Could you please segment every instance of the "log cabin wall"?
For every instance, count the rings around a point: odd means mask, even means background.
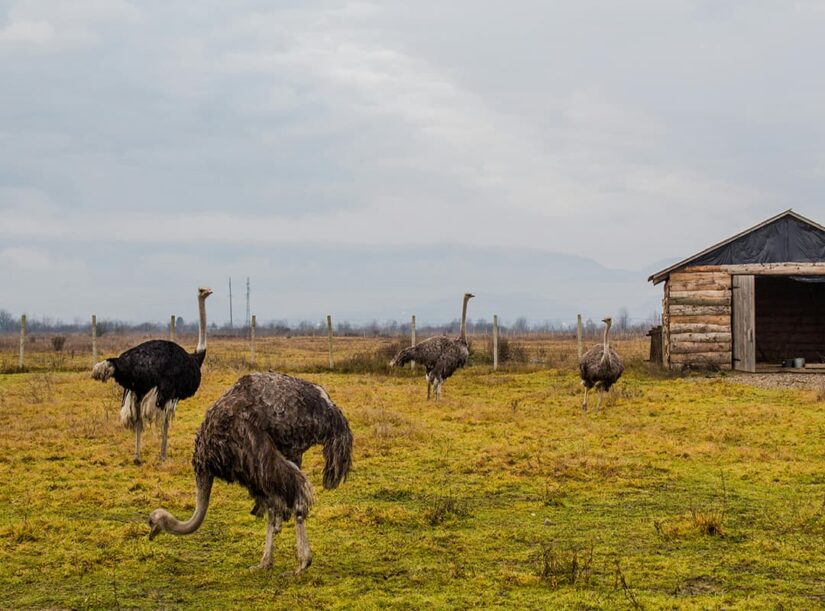
[[[674,368],[681,368],[686,366],[730,369],[732,360],[731,299],[731,272],[710,266],[698,268],[688,267],[670,274],[665,287],[665,300],[663,314],[663,333],[665,338],[665,365]]]
[[[732,369],[732,276],[738,274],[752,274],[757,277],[757,288],[769,279],[794,282],[782,276],[825,276],[825,263],[771,263],[709,266],[689,266],[670,273],[665,283],[663,305],[663,358],[665,367],[679,369],[687,366]],[[794,297],[787,292],[796,289],[785,289],[763,297],[769,301],[757,302],[756,315],[757,361],[762,362],[778,362],[780,353],[788,352],[789,347],[801,353],[783,357],[801,356],[812,362],[819,362],[825,346],[825,323],[813,322],[815,305],[811,301],[799,306],[793,305]],[[805,316],[808,327],[803,340],[802,333],[794,344],[778,346],[779,342],[798,325],[799,316]],[[765,315],[766,307],[777,308],[776,300],[781,300],[794,314],[786,316],[780,313],[778,318]],[[820,317],[825,305],[825,286],[821,297],[816,314]],[[756,288],[756,299],[760,300],[760,289]],[[760,333],[766,334],[760,342]]]

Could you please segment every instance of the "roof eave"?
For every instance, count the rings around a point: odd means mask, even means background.
[[[690,262],[716,249],[726,245],[748,234],[774,222],[786,216],[791,216],[800,221],[810,225],[825,232],[825,227],[795,212],[790,208],[756,225],[720,242],[709,247],[681,261],[650,276],[648,281],[656,285],[667,279],[670,274],[690,264]]]

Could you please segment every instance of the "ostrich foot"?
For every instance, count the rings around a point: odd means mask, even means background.
[[[141,465],[142,463],[141,459],[139,457],[135,457],[132,462],[136,465]]]
[[[250,566],[249,569],[251,571],[266,571],[272,569],[273,564],[271,559],[267,560],[262,559],[260,563]]]
[[[311,558],[305,562],[303,562],[297,567],[295,571],[289,571],[279,574],[283,577],[294,576],[299,576],[307,570],[311,564],[312,561]]]

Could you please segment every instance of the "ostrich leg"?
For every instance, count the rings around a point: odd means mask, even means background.
[[[600,387],[599,394],[599,396],[596,409],[597,413],[600,410],[603,396],[605,392],[603,388]]]
[[[279,515],[273,515],[273,511],[268,511],[268,519],[264,551],[258,568],[265,569],[270,569],[272,566],[272,551],[275,536],[281,531],[282,525],[282,517]]]
[[[160,458],[161,462],[165,461],[167,456],[167,444],[168,438],[169,420],[170,416],[168,412],[164,410],[162,426],[162,434],[161,441]]]
[[[427,400],[429,401],[431,398],[431,392],[432,380],[429,374],[425,375],[427,382]]]
[[[162,427],[162,434],[160,456],[161,463],[167,459],[167,451],[168,433],[170,422],[176,410],[177,400],[170,400],[164,405]]]
[[[586,413],[587,407],[587,398],[588,390],[587,386],[584,386],[584,395],[582,405],[582,411]]]
[[[295,572],[296,575],[301,573],[311,565],[312,559],[312,554],[309,543],[305,523],[305,518],[302,516],[296,516],[296,542],[297,554],[299,562],[298,567]]]
[[[140,452],[141,448],[141,435],[143,426],[142,419],[139,418],[135,423],[134,427],[135,433],[135,447],[134,464],[139,465],[141,464]]]

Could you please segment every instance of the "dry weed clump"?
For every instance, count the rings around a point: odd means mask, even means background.
[[[436,496],[429,499],[430,508],[426,511],[425,515],[428,522],[431,526],[437,526],[451,520],[467,517],[470,513],[468,503],[461,499],[451,496]]]
[[[532,562],[536,565],[536,574],[552,588],[558,588],[562,586],[585,586],[589,583],[593,570],[593,556],[594,548],[592,544],[584,548],[560,548],[555,541],[541,542],[534,553]]]
[[[38,404],[46,402],[52,402],[54,398],[53,385],[53,377],[49,374],[39,374],[28,378],[26,382],[27,397],[30,404]]]

